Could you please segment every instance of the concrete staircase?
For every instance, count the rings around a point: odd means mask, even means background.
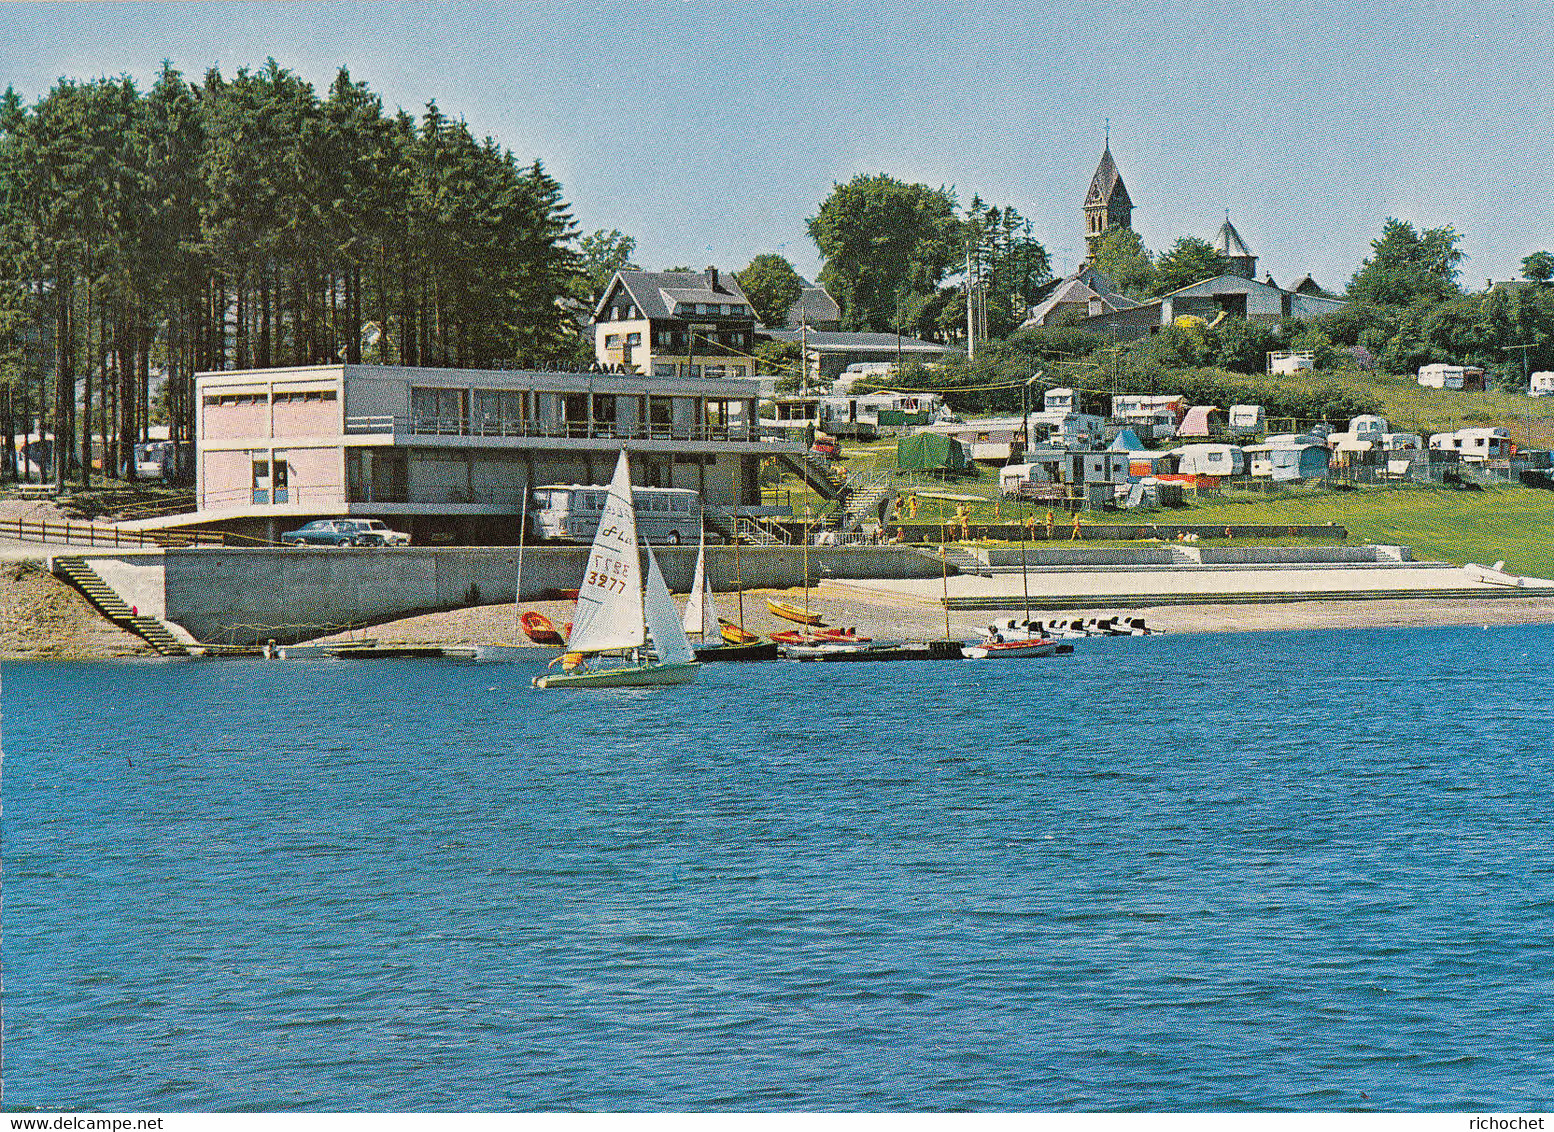
[[[55,556],[51,562],[52,573],[73,585],[105,616],[117,624],[143,638],[159,654],[165,656],[188,656],[188,650],[160,619],[137,614],[80,556]]]
[[[995,570],[979,557],[963,549],[947,545],[943,550],[942,559],[947,562],[951,573],[982,576],[991,576]],[[933,546],[917,547],[918,552],[936,563],[941,562],[941,548]]]
[[[878,474],[866,482],[849,485],[844,504],[845,516],[841,525],[846,529],[854,529],[869,521],[879,521],[881,509],[885,501],[897,494],[894,473],[887,471]]]
[[[798,476],[824,499],[831,500],[842,498],[847,492],[846,477],[832,468],[830,461],[820,456],[807,452],[800,455],[783,452],[777,454],[777,459],[789,470]]]

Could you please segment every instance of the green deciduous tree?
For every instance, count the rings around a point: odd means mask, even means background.
[[[1554,278],[1554,253],[1545,250],[1535,252],[1524,258],[1521,263],[1523,277],[1531,281],[1545,283]]]
[[[859,175],[845,185],[836,185],[806,226],[824,260],[820,279],[842,308],[845,328],[883,332],[893,327],[898,295],[933,292],[950,267],[963,257],[965,251],[953,190],[906,183],[886,174]]]
[[[1385,223],[1381,234],[1372,244],[1372,255],[1364,261],[1349,283],[1347,297],[1356,301],[1396,305],[1443,301],[1461,294],[1456,282],[1460,265],[1467,255],[1458,247],[1461,237],[1451,225],[1417,231],[1410,222],[1389,218]]]
[[[579,298],[595,302],[601,298],[610,281],[618,271],[640,270],[631,259],[636,247],[636,239],[615,229],[606,231],[601,229],[582,236],[579,240],[581,283]]]
[[[735,274],[736,281],[750,300],[759,321],[767,327],[785,326],[787,314],[802,293],[802,280],[792,266],[783,256],[773,253],[764,253],[754,257],[748,266]]]
[[[1193,236],[1184,236],[1177,240],[1171,248],[1161,254],[1156,261],[1156,286],[1159,294],[1168,294],[1188,285],[1223,274],[1228,270],[1228,261],[1208,242]]]
[[[1115,227],[1106,232],[1097,245],[1094,266],[1124,295],[1141,300],[1155,294],[1157,278],[1154,261],[1138,233],[1128,228]]]

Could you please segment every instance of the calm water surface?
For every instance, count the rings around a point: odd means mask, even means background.
[[[1548,1109],[1554,1100],[1554,836],[1546,817],[1554,774],[1548,689],[1554,628],[1179,636],[1088,642],[1069,660],[949,664],[709,666],[694,688],[612,693],[533,692],[526,684],[539,666],[385,662],[6,664],[3,674],[5,1106],[154,1109]]]

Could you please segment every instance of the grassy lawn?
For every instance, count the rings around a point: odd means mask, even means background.
[[[1190,496],[1187,508],[1133,515],[1124,513],[1086,514],[1086,521],[1157,521],[1164,523],[1315,525],[1333,522],[1348,528],[1350,542],[1409,545],[1417,558],[1461,563],[1472,561],[1487,564],[1503,558],[1510,572],[1554,579],[1554,492],[1505,484],[1471,492],[1432,486],[1362,486],[1353,491],[1333,491],[1323,487],[1290,489],[1271,497],[1236,494]],[[968,505],[973,524],[1018,521],[1025,512],[1019,504],[998,500],[997,468],[980,468],[977,477],[901,486],[904,494],[941,491],[982,497],[982,502]],[[894,442],[847,443],[849,475],[862,478],[894,465]],[[780,502],[791,503],[799,515],[806,504],[817,512],[822,501],[789,475],[780,484]],[[916,518],[929,523],[952,517],[959,504],[920,498]],[[1257,540],[1281,544],[1298,540]]]
[[[1417,558],[1488,564],[1504,558],[1509,572],[1554,578],[1554,492],[1509,485],[1476,492],[1440,487],[1363,487],[1350,493],[1311,489],[1272,499],[1200,496],[1185,510],[1173,513],[1183,522],[1231,523],[1318,524],[1332,521],[1348,528],[1350,542],[1409,545]]]

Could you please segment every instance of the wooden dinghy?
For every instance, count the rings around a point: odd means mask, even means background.
[[[726,619],[719,618],[719,625],[722,638],[727,645],[748,645],[760,643],[761,637]]]

